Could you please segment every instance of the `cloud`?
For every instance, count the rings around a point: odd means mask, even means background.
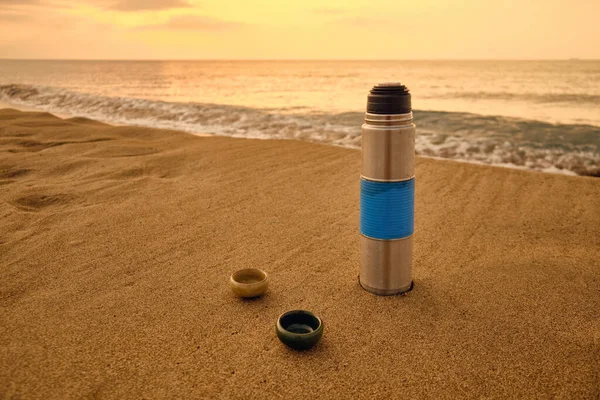
[[[40,3],[40,0],[0,0],[0,5],[23,5],[36,4]]]
[[[14,11],[4,12],[0,9],[0,21],[3,23],[13,23],[21,25],[19,31],[24,32],[34,32],[40,29],[50,29],[54,33],[61,31],[66,31],[79,28],[84,29],[90,28],[91,25],[98,25],[97,23],[93,23],[76,16],[51,12],[37,12],[33,13],[29,12]],[[0,28],[3,26],[0,23]]]
[[[108,9],[127,12],[144,11],[152,11],[179,8],[188,8],[192,5],[186,0],[117,0],[108,5]]]
[[[78,3],[72,0],[0,0],[0,11],[5,10],[11,11],[22,10],[28,10],[28,12],[39,10],[59,10],[71,8]]]
[[[138,29],[151,30],[187,30],[218,31],[236,29],[245,26],[246,24],[238,22],[231,22],[203,16],[195,16],[180,16],[171,18],[169,21],[163,24],[149,25],[139,27]]]
[[[45,9],[52,8],[52,5],[46,4],[39,0],[0,0],[0,21],[15,22],[22,22],[31,20],[35,20],[38,14],[36,11],[39,9]]]
[[[13,12],[8,12],[6,13],[1,10],[0,11],[0,21],[13,22],[13,23],[26,21],[32,19],[30,15],[30,14],[21,13]]]
[[[8,11],[10,12],[18,10],[22,10],[24,8],[28,8],[31,6],[35,6],[42,5],[41,0],[0,0],[0,12]],[[3,17],[4,20],[7,17]]]

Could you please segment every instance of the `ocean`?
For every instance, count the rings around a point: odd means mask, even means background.
[[[374,84],[384,81],[400,81],[411,89],[417,135],[416,150],[419,155],[524,169],[575,175],[600,176],[600,61],[571,60],[559,61],[50,61],[0,60],[0,101],[55,113],[89,117],[111,123],[137,125],[247,138],[270,138],[305,140],[355,148],[360,147],[360,130],[365,110],[367,93]]]

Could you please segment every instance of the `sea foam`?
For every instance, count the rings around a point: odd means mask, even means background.
[[[207,133],[236,137],[266,139],[297,139],[354,148],[360,148],[360,129],[364,116],[363,112],[328,113],[305,112],[300,108],[279,108],[263,109],[219,104],[170,102],[135,98],[105,96],[52,87],[15,84],[0,85],[0,99],[13,104],[27,106],[46,111],[94,118],[105,122],[181,130],[192,133]],[[415,110],[414,117],[417,125],[416,152],[420,155],[555,173],[600,176],[600,127],[590,125],[558,124],[515,118],[455,112]]]

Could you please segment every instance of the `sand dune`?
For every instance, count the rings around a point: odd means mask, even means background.
[[[80,118],[64,120],[48,114],[4,110],[0,110],[0,395],[4,398],[344,398],[460,398],[599,398],[600,387],[600,179],[528,172],[422,158],[417,158],[417,179],[414,290],[405,296],[376,297],[358,286],[358,183],[360,159],[359,151],[295,141],[268,141],[194,136],[177,132],[128,127],[115,127]],[[321,315],[325,325],[324,339],[311,351],[296,354],[278,342],[273,326],[279,313],[301,307]],[[241,267],[261,267],[271,275],[270,291],[263,299],[243,301],[234,297],[226,283],[230,274]]]

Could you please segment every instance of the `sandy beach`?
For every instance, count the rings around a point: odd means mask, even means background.
[[[362,290],[357,281],[359,254],[358,226],[360,151],[299,141],[234,139],[223,137],[198,137],[175,131],[108,125],[83,118],[61,119],[50,114],[2,109],[0,121],[0,398],[227,398],[541,398],[600,398],[600,179],[557,175],[417,157],[414,290],[403,296],[377,297]],[[284,347],[275,336],[275,321],[282,312],[298,308],[310,310],[324,319],[324,339],[309,352],[295,352]],[[246,302],[233,296],[227,284],[230,273],[245,267],[259,267],[270,273],[270,286],[266,297]]]

